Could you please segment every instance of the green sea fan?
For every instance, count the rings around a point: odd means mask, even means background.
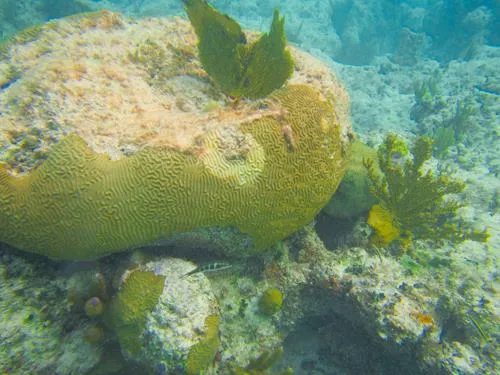
[[[293,61],[290,53],[286,48],[286,40],[284,30],[284,18],[279,16],[279,11],[275,9],[272,25],[269,33],[264,33],[255,43],[247,44],[246,38],[239,24],[228,16],[220,13],[203,0],[182,0],[191,23],[199,39],[198,48],[202,65],[209,75],[225,93],[236,98],[246,97],[244,98],[256,99],[265,97],[275,90],[281,87],[293,72]]]

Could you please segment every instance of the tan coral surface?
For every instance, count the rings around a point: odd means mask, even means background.
[[[196,55],[196,38],[189,24],[181,19],[125,20],[119,14],[106,12],[71,17],[45,25],[34,39],[11,44],[0,61],[0,82],[5,82],[0,93],[0,160],[4,165],[0,172],[0,239],[22,249],[60,258],[89,258],[142,245],[201,227],[231,227],[252,237],[252,249],[266,247],[309,221],[333,193],[343,173],[349,149],[350,126],[346,93],[326,66],[304,53],[291,48],[297,69],[287,86],[264,100],[234,103],[222,95],[202,70]]]

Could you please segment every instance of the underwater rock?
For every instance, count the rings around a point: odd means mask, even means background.
[[[3,46],[0,72],[20,72],[0,79],[7,82],[0,94],[0,164],[0,240],[20,249],[60,259],[88,259],[153,243],[202,228],[220,228],[219,232],[237,233],[246,246],[231,255],[243,256],[260,251],[309,222],[334,192],[344,172],[350,144],[347,94],[327,66],[297,49],[289,47],[296,68],[287,85],[261,100],[233,102],[216,88],[202,69],[197,56],[196,37],[190,25],[181,19],[128,20],[117,14],[104,11],[70,17],[49,23]],[[215,239],[223,241],[223,234]]]
[[[370,183],[366,169],[363,164],[363,160],[369,158],[375,160],[377,154],[376,150],[364,144],[360,140],[356,140],[352,145],[352,152],[346,172],[337,190],[323,210],[332,217],[341,218],[351,218],[359,216],[368,211],[372,205],[377,202],[370,193]]]
[[[280,286],[286,294],[287,300],[280,313],[280,330],[289,337],[284,343],[287,364],[296,363],[298,358],[303,358],[304,348],[299,345],[308,339],[306,351],[327,354],[319,367],[332,366],[338,370],[327,369],[324,373],[337,373],[346,368],[355,373],[368,373],[455,374],[495,373],[495,365],[498,361],[495,295],[496,291],[493,279],[495,273],[495,255],[485,250],[486,246],[472,241],[462,244],[439,249],[422,243],[418,244],[418,258],[405,257],[399,260],[382,252],[355,247],[334,252],[328,251],[312,229],[308,228],[293,238],[294,251],[299,250],[297,262],[286,263],[287,274]],[[313,345],[314,337],[318,341]]]
[[[391,60],[396,63],[401,65],[412,66],[417,64],[423,54],[423,50],[425,46],[425,36],[420,33],[416,33],[407,28],[402,28],[399,33],[399,37],[396,48],[392,56]]]
[[[141,365],[155,375],[160,367],[166,374],[178,371],[190,374],[198,373],[212,363],[219,344],[218,328],[219,324],[218,305],[207,278],[201,273],[185,276],[196,267],[190,262],[174,258],[164,258],[148,262],[135,269],[126,271],[122,276],[122,285],[113,300],[106,320],[117,334],[124,358]]]
[[[74,375],[86,375],[100,360],[104,348],[97,342],[89,340],[88,333],[95,325],[81,313],[81,304],[74,298],[76,289],[81,292],[89,285],[96,270],[91,266],[75,268],[71,275],[67,275],[62,264],[56,265],[38,257],[26,255],[20,256],[0,246],[0,339],[2,350],[0,350],[0,371],[5,374]]]

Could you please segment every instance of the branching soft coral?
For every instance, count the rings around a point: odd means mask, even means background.
[[[385,246],[397,240],[403,249],[408,248],[411,243],[412,239],[449,240],[459,242],[469,239],[487,241],[487,231],[478,232],[452,220],[456,215],[456,211],[464,205],[447,195],[462,192],[465,186],[462,182],[456,181],[445,175],[435,175],[432,169],[423,168],[424,163],[430,159],[432,154],[432,140],[427,137],[419,137],[410,151],[404,141],[400,139],[395,135],[389,135],[382,146],[378,150],[378,161],[383,177],[376,173],[373,160],[365,160],[364,164],[367,169],[372,184],[371,189],[372,194],[379,200],[378,204],[372,207],[368,221],[375,231],[373,241],[375,245]]]

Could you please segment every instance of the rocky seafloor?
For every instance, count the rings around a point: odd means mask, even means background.
[[[495,298],[496,259],[488,245],[478,246],[466,243],[460,248],[428,249],[423,243],[416,251],[430,260],[426,265],[406,257],[399,260],[367,249],[363,244],[368,228],[361,221],[355,225],[352,244],[333,251],[326,248],[311,226],[278,245],[266,256],[231,262],[232,267],[218,273],[193,275],[193,280],[184,281],[182,274],[196,268],[195,264],[178,259],[180,249],[156,248],[130,254],[117,255],[97,262],[81,263],[52,262],[33,256],[26,256],[3,247],[1,271],[2,295],[0,301],[2,342],[6,344],[0,358],[3,371],[10,374],[78,374],[123,373],[132,365],[154,372],[158,368],[166,368],[161,361],[183,346],[183,340],[189,340],[188,327],[176,328],[184,316],[193,316],[185,323],[195,324],[194,312],[203,321],[203,308],[195,308],[211,289],[220,313],[220,343],[216,361],[207,373],[232,374],[237,365],[243,367],[267,350],[284,347],[284,356],[274,369],[292,367],[297,374],[396,373],[402,371],[413,374],[493,374],[498,358],[496,316],[498,307]],[[127,366],[117,345],[119,340],[107,326],[103,316],[90,317],[84,302],[97,295],[109,309],[117,278],[133,266],[153,267],[151,260],[166,267],[161,273],[172,276],[163,308],[156,308],[151,315],[153,321],[171,321],[167,332],[159,334],[154,323],[142,337],[145,354],[135,357]],[[269,316],[261,306],[262,295],[270,288],[278,288],[284,296],[282,307]],[[169,337],[159,355],[151,335]],[[185,282],[203,283],[204,287],[182,287]],[[185,262],[184,271],[173,271]],[[178,346],[165,345],[176,341]]]

